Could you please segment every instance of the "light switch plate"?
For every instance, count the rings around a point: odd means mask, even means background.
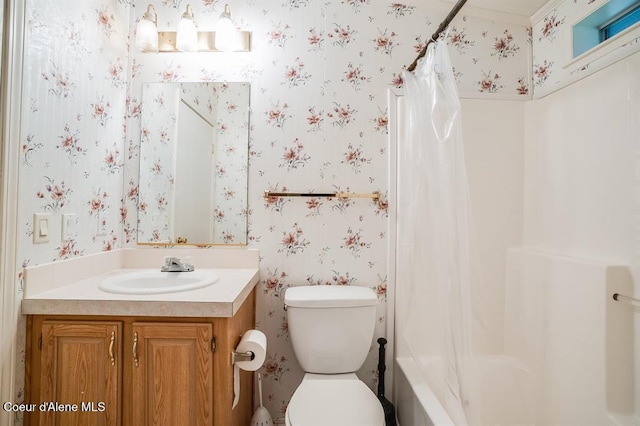
[[[152,220],[153,228],[157,230],[165,230],[169,229],[169,217],[167,213],[162,212],[160,213],[156,213],[152,216]]]
[[[50,241],[50,234],[51,230],[50,223],[51,213],[34,213],[33,218],[33,243],[36,244],[46,243]]]

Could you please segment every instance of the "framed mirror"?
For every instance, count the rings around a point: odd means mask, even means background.
[[[142,91],[138,225],[138,244],[150,244],[243,245],[247,243],[247,196],[250,83],[201,82],[197,83],[144,83]]]

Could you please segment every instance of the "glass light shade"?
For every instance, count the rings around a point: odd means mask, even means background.
[[[135,46],[140,50],[144,52],[158,52],[158,34],[156,25],[153,21],[143,18],[137,23],[136,31]]]
[[[183,16],[179,23],[178,22],[176,41],[176,48],[181,51],[188,52],[193,52],[198,50],[198,40],[197,29],[195,23],[191,18]]]
[[[241,33],[235,29],[234,25],[230,18],[229,6],[225,4],[225,10],[220,16],[215,34],[215,48],[218,50],[227,52],[240,50],[243,48],[242,37]]]

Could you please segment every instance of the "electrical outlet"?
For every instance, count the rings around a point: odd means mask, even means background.
[[[77,236],[77,232],[78,218],[77,214],[62,214],[62,228],[61,241],[68,241],[73,239]]]
[[[36,244],[46,243],[50,241],[50,221],[51,213],[34,213],[33,218],[33,243]]]
[[[98,212],[97,217],[98,222],[97,227],[97,236],[102,236],[107,235],[108,231],[108,219],[107,221],[108,212],[102,210]]]

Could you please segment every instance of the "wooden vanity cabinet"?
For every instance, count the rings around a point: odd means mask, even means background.
[[[34,410],[40,412],[42,425],[86,425],[91,424],[116,425],[119,414],[119,397],[121,365],[117,340],[122,334],[122,323],[111,321],[87,321],[83,322],[50,320],[43,320],[38,340],[40,350],[40,371],[39,392],[41,396]],[[92,420],[98,418],[102,420],[98,423]]]
[[[198,425],[209,426],[213,425],[213,386],[211,378],[213,369],[213,354],[212,350],[213,328],[211,323],[178,324],[134,322],[132,328],[133,336],[132,355],[133,355],[131,408],[133,425]]]
[[[27,318],[27,357],[25,403],[35,405],[35,411],[25,413],[25,425],[102,426],[243,426],[250,423],[253,407],[253,374],[241,371],[241,394],[239,404],[233,409],[233,367],[230,361],[231,353],[245,331],[255,326],[253,291],[233,318],[120,317],[32,315]],[[39,408],[42,403],[46,404],[44,411]],[[78,411],[64,411],[74,408],[74,403]]]

